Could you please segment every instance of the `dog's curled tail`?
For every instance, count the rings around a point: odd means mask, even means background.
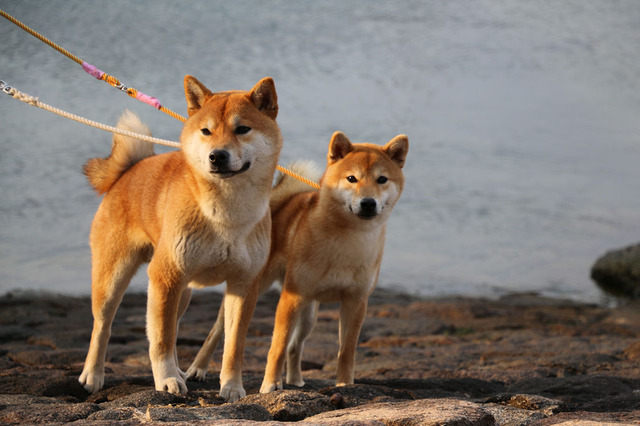
[[[276,211],[286,201],[295,194],[305,192],[317,191],[318,190],[301,181],[290,176],[282,173],[278,175],[270,196],[270,207],[272,211]],[[317,164],[311,161],[298,160],[287,167],[292,171],[313,181],[319,182],[323,173]]]
[[[94,158],[89,160],[85,165],[83,170],[93,188],[100,194],[106,193],[122,175],[136,163],[145,158],[153,155],[153,144],[149,142],[136,139],[132,137],[114,134],[112,147],[110,156],[106,158]],[[151,132],[147,126],[141,122],[138,116],[129,110],[125,110],[117,124],[118,128],[150,136]]]

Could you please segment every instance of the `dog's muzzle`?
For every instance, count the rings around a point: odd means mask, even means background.
[[[224,150],[215,150],[210,153],[209,158],[210,163],[211,167],[211,173],[216,175],[222,178],[228,178],[239,174],[244,172],[250,168],[252,162],[245,162],[241,168],[237,170],[230,169],[229,160],[230,162],[230,155],[228,151]]]

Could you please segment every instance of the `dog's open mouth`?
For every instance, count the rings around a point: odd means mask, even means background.
[[[211,173],[216,175],[219,177],[224,179],[232,177],[242,173],[246,171],[250,168],[251,164],[251,162],[246,162],[240,169],[235,171],[224,168],[217,168],[213,170],[211,170]]]

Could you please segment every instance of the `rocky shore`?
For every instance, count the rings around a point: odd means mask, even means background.
[[[534,295],[513,295],[494,300],[458,298],[424,299],[379,290],[374,293],[360,340],[355,385],[336,388],[333,384],[337,346],[337,306],[322,306],[318,324],[306,347],[304,368],[307,385],[300,389],[290,387],[266,396],[258,393],[271,336],[277,293],[269,293],[260,299],[249,333],[245,363],[245,386],[249,396],[235,403],[227,404],[217,396],[221,351],[215,352],[206,382],[188,382],[189,395],[177,396],[154,391],[145,336],[146,295],[134,294],[126,296],[116,318],[107,357],[106,388],[89,396],[77,382],[87,350],[92,324],[89,298],[11,293],[0,298],[0,423],[13,424],[161,424],[278,424],[295,421],[301,424],[402,425],[463,425],[640,424],[640,309],[636,301],[608,307],[547,299]],[[220,301],[218,293],[196,293],[181,325],[177,350],[183,370],[188,367],[215,318]]]

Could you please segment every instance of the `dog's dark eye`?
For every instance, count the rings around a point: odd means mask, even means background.
[[[236,128],[234,132],[238,135],[242,135],[247,134],[250,130],[251,132],[251,128],[247,126],[241,126],[243,125],[236,127]]]
[[[202,134],[206,136],[207,136],[211,135],[211,131],[210,130],[206,128],[202,128],[201,131]]]
[[[379,184],[383,184],[387,182],[388,180],[389,179],[385,176],[381,176],[377,179],[377,183]]]
[[[353,183],[357,183],[358,181],[356,177],[352,175],[346,178],[348,182]]]

